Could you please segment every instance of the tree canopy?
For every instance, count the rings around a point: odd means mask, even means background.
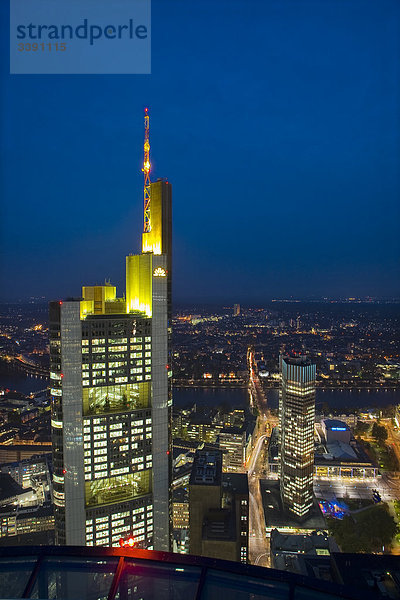
[[[396,532],[396,524],[394,519],[388,512],[386,504],[385,505],[375,506],[352,516],[347,516],[342,520],[329,519],[329,530],[336,540],[343,552],[350,552],[354,553],[363,552],[369,553],[378,551],[382,551],[382,547],[389,546]]]
[[[374,423],[372,429],[372,436],[378,441],[383,442],[387,439],[388,435],[387,431],[385,426]]]

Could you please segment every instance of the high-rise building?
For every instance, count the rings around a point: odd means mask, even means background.
[[[306,518],[313,504],[314,433],[315,403],[315,384],[316,368],[309,358],[303,357],[280,356],[281,376],[281,385],[279,405],[280,437],[280,489],[283,506],[286,511],[300,520]]]
[[[132,534],[138,547],[168,551],[170,547],[172,510],[170,495],[171,467],[171,375],[169,348],[171,312],[171,253],[172,245],[171,186],[165,179],[150,183],[148,116],[146,109],[145,122],[146,129],[144,170],[145,176],[145,221],[141,254],[128,256],[126,260],[126,294],[118,299],[115,287],[109,284],[82,287],[82,298],[50,303],[50,369],[52,406],[53,474],[56,538],[57,544],[105,546],[118,545],[121,538]]]
[[[233,316],[239,316],[240,314],[240,304],[234,304],[233,311]]]

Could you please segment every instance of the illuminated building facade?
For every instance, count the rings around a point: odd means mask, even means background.
[[[223,453],[223,464],[222,466],[223,472],[242,472],[245,461],[246,433],[245,428],[227,428],[220,431],[219,436],[219,446]]]
[[[151,198],[151,206],[146,209],[146,230],[143,234],[142,254],[128,256],[126,260],[126,296],[117,299],[115,287],[109,284],[83,287],[81,299],[50,303],[50,368],[52,408],[53,478],[56,536],[56,543],[69,545],[116,546],[121,538],[132,534],[138,547],[168,551],[170,547],[171,502],[170,497],[171,465],[171,375],[169,352],[171,297],[171,246],[172,240],[171,185],[163,179],[151,184],[147,176],[148,188],[145,198]]]
[[[315,384],[316,368],[309,358],[303,357],[286,357],[280,356],[281,374],[281,384],[279,408],[280,432],[280,489],[283,506],[291,515],[301,520],[307,517],[313,503],[314,436],[315,400]]]

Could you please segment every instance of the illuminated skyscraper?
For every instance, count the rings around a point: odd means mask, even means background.
[[[301,520],[307,517],[313,503],[314,434],[315,400],[315,384],[316,368],[309,358],[303,357],[286,357],[280,356],[281,374],[281,390],[279,404],[280,438],[280,487],[283,506],[289,513]]]
[[[170,334],[172,221],[171,216],[171,186],[165,179],[150,183],[149,174],[150,164],[145,158],[145,222],[141,254],[128,256],[126,260],[126,296],[117,299],[115,287],[110,284],[82,287],[82,298],[50,303],[50,348],[55,521],[57,544],[116,546],[121,538],[132,534],[139,547],[168,551],[170,547],[171,404],[169,345]],[[148,116],[146,110],[147,126],[147,145],[148,141]]]

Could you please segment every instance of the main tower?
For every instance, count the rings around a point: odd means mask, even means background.
[[[128,256],[126,260],[126,294],[118,299],[115,287],[110,284],[85,286],[79,299],[50,303],[50,374],[51,378],[54,500],[57,544],[115,546],[122,537],[132,534],[138,547],[168,551],[170,547],[171,504],[170,499],[171,445],[170,421],[171,407],[170,365],[171,261],[172,238],[171,199],[171,186],[165,179],[150,183],[149,138],[149,114],[145,110],[144,209],[142,254]]]

